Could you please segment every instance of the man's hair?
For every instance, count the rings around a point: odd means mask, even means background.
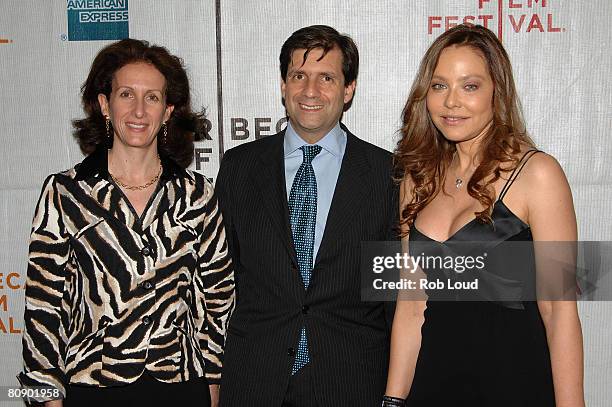
[[[291,62],[293,52],[298,49],[304,49],[303,62],[304,64],[310,52],[314,49],[322,49],[323,53],[319,59],[320,61],[331,49],[338,48],[342,53],[342,67],[345,87],[356,79],[358,74],[359,58],[357,47],[352,38],[347,35],[341,34],[333,28],[325,25],[315,25],[302,28],[294,32],[284,43],[281,49],[279,60],[282,80],[286,82],[289,63]]]

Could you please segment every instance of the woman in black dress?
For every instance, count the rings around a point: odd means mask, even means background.
[[[433,255],[445,253],[468,241],[473,254],[514,241],[577,241],[577,228],[570,189],[564,173],[554,158],[537,150],[525,130],[507,54],[494,34],[482,26],[460,25],[443,34],[432,44],[424,57],[403,113],[402,137],[395,152],[397,169],[401,176],[401,222],[404,242],[410,249],[419,246],[418,254]],[[481,274],[481,284],[503,287],[511,279],[519,280],[524,291],[513,302],[485,296],[483,290],[462,298],[463,294],[427,289],[428,300],[398,300],[393,325],[389,374],[384,405],[431,406],[583,406],[581,329],[575,301],[562,301],[526,294],[529,283],[535,287],[535,265],[532,249],[527,256],[509,256],[506,251],[498,253],[498,266],[512,263],[512,267],[497,267]],[[429,281],[443,274],[441,270],[422,268]],[[526,276],[513,276],[511,271],[520,269]]]

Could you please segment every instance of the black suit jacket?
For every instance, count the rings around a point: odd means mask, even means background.
[[[284,167],[284,132],[231,149],[225,155],[221,164],[216,187],[226,224],[228,240],[234,261],[237,296],[237,305],[228,328],[221,388],[221,405],[225,407],[240,406],[280,406],[287,389],[301,326],[306,326],[311,366],[314,373],[312,379],[320,406],[374,406],[380,403],[385,388],[389,347],[389,326],[382,303],[365,302],[360,299],[360,242],[392,239],[398,211],[396,189],[392,180],[392,166],[390,153],[355,137],[343,127],[347,134],[347,144],[321,244],[315,260],[309,287],[305,290],[299,273],[290,227]]]

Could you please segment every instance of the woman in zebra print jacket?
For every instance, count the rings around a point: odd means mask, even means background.
[[[234,304],[234,279],[221,216],[211,183],[201,175],[186,169],[193,157],[194,141],[206,133],[203,113],[192,113],[187,75],[180,59],[149,43],[128,38],[101,49],[82,88],[85,119],[74,121],[75,135],[86,158],[70,170],[49,176],[45,181],[33,221],[29,251],[23,345],[24,372],[18,375],[23,387],[45,386],[49,391],[35,401],[50,406],[120,403],[198,405],[216,404],[221,371],[226,327]]]

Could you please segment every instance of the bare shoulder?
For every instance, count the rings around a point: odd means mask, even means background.
[[[521,173],[521,184],[531,193],[537,194],[539,191],[544,192],[551,189],[566,188],[570,188],[565,174],[559,162],[552,156],[543,152],[533,153],[533,154],[526,163]]]
[[[519,186],[523,190],[527,211],[527,217],[535,240],[576,240],[576,219],[573,204],[573,199],[568,181],[562,168],[556,159],[550,155],[543,153],[537,153],[529,159],[520,175]]]

